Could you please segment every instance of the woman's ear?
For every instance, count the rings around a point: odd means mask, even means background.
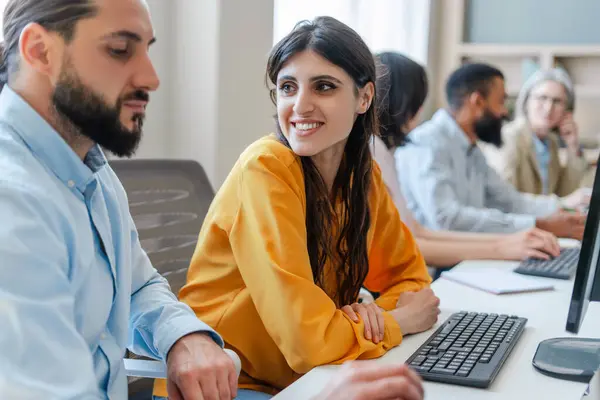
[[[368,82],[364,87],[359,89],[358,98],[358,103],[356,112],[359,114],[363,114],[368,111],[372,104],[375,92],[375,88],[373,82]]]

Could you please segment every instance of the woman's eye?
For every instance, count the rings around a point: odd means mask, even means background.
[[[322,82],[317,84],[317,90],[321,92],[325,92],[330,91],[336,88],[333,84],[326,82]]]
[[[289,94],[293,92],[294,90],[294,86],[288,83],[284,83],[280,85],[279,89],[282,93],[287,94]]]

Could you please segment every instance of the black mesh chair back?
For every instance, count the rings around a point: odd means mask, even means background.
[[[185,283],[187,270],[194,250],[202,223],[214,196],[214,192],[204,170],[197,162],[184,160],[116,160],[109,163],[121,181],[128,195],[130,210],[138,231],[142,247],[147,253],[154,266],[169,282],[175,295]]]

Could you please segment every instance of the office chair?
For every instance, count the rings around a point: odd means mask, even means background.
[[[111,160],[110,164],[122,183],[127,193],[131,214],[138,230],[141,244],[157,271],[168,280],[172,291],[177,294],[186,281],[187,270],[194,250],[202,223],[214,196],[214,191],[202,166],[195,161],[181,160]],[[128,352],[125,362],[125,367],[129,377],[129,400],[152,398],[153,380],[141,378],[151,378],[164,377],[166,370],[162,362],[145,359]],[[239,375],[240,362],[236,354],[230,351]]]
[[[141,244],[157,271],[168,280],[172,291],[177,294],[186,281],[187,270],[194,250],[202,223],[214,196],[214,191],[203,168],[196,161],[160,160],[111,160],[110,164],[122,183],[127,193],[131,214],[138,230]],[[124,364],[128,376],[129,400],[150,399],[153,387],[153,380],[144,378],[166,378],[166,368],[162,362],[146,359],[128,352]],[[233,359],[238,375],[241,369],[241,361],[235,352],[227,350],[228,355]],[[361,288],[361,299],[367,302],[373,302],[375,298],[367,291]]]

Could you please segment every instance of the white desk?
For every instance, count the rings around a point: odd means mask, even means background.
[[[426,399],[493,399],[508,399],[512,400],[527,399],[535,399],[580,400],[587,385],[548,377],[536,371],[531,363],[539,342],[547,338],[575,336],[565,331],[567,314],[572,289],[573,281],[549,280],[556,286],[554,291],[509,295],[494,295],[440,278],[431,285],[436,294],[441,300],[441,313],[438,323],[432,330],[405,338],[401,345],[393,349],[377,361],[383,363],[404,363],[432,332],[454,312],[462,310],[515,315],[529,318],[522,336],[489,389],[477,389],[453,385],[425,382]],[[276,399],[307,399],[319,392],[340,366],[325,366],[314,369],[278,395]],[[600,338],[600,303],[591,303],[579,336]],[[467,261],[456,267],[463,270],[486,268],[514,269],[518,262],[496,261]]]

